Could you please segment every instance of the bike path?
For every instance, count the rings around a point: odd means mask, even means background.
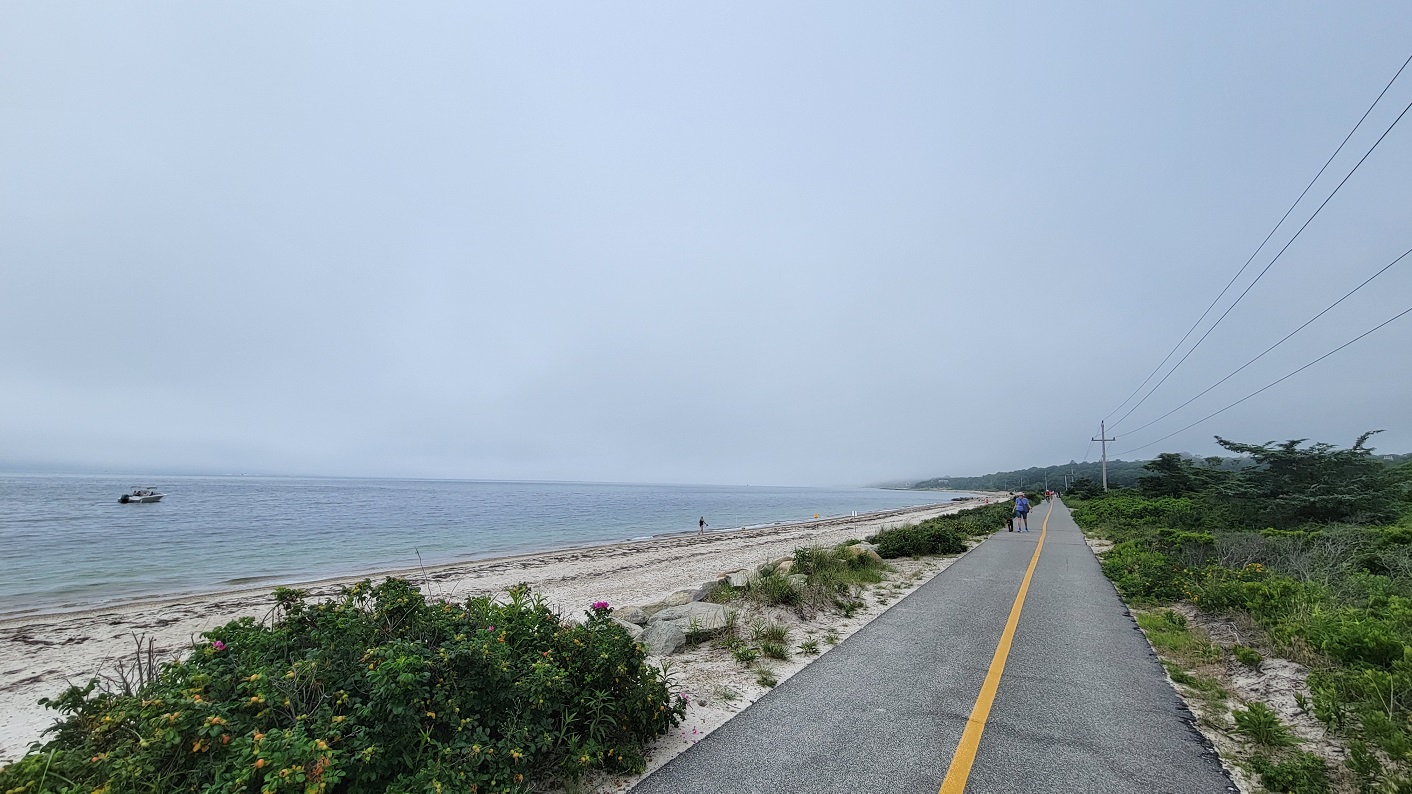
[[[784,794],[795,792],[891,792],[921,794],[939,791],[990,666],[1023,579],[1041,537],[1040,525],[1051,505],[1041,505],[1032,517],[1031,533],[1000,532],[632,789],[637,794],[685,794],[723,790]],[[970,771],[965,792],[1222,792],[1234,790],[1112,588],[1063,505],[1055,501],[1004,671]]]

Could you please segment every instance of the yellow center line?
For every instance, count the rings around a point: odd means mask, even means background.
[[[1043,521],[1039,541],[1030,561],[980,692],[968,719],[966,726],[940,790],[940,794],[963,794],[1008,656],[1023,604],[1046,537],[1048,519],[1053,507],[1052,501]]]

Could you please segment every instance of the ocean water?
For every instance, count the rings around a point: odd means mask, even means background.
[[[143,597],[216,591],[237,587],[286,583],[695,531],[698,517],[704,516],[713,531],[943,502],[956,493],[776,487],[254,477],[148,477],[3,475],[0,484],[0,616],[89,608]],[[156,488],[167,496],[156,504],[119,504],[118,496],[136,486]]]

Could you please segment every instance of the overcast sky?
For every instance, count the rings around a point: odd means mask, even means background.
[[[0,17],[0,468],[130,472],[246,473],[826,485],[990,471],[1083,459],[1099,421],[1141,382],[1241,266],[1410,54],[1412,25],[1405,3],[416,3],[6,3]],[[1119,430],[1118,454],[1191,423],[1412,306],[1412,257],[1209,396],[1140,433],[1124,434],[1201,391],[1412,246],[1412,118],[1404,119],[1217,330]],[[1215,451],[1213,433],[1251,442],[1306,437],[1345,445],[1370,428],[1384,452],[1412,452],[1412,314],[1238,407],[1138,454]],[[1411,66],[1234,289],[1244,287],[1412,99]]]

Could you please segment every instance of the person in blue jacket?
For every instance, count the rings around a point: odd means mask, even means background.
[[[1018,531],[1025,532],[1029,532],[1027,518],[1030,508],[1030,503],[1026,496],[1022,493],[1016,499],[1015,504],[1014,515],[1019,521]]]

